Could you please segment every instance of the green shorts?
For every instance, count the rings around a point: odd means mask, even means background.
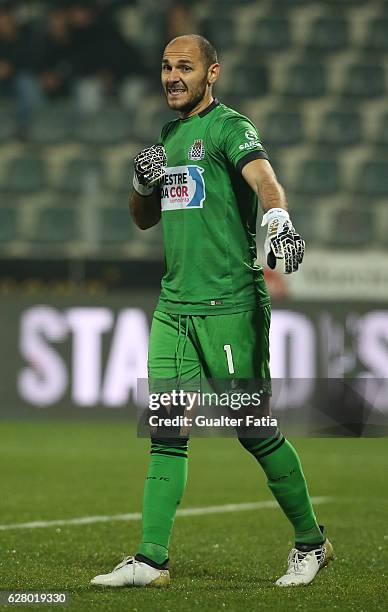
[[[179,387],[188,391],[203,390],[204,381],[258,380],[267,381],[270,389],[269,346],[269,335],[271,312],[271,307],[268,305],[257,309],[238,313],[215,315],[181,315],[155,311],[152,323],[149,345],[148,362],[149,388],[151,392],[165,392]]]

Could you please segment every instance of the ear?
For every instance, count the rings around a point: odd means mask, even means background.
[[[209,85],[211,85],[215,83],[219,77],[220,71],[220,65],[217,63],[213,63],[208,69],[207,80]]]

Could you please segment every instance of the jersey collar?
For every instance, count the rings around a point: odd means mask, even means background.
[[[213,109],[217,107],[220,103],[217,99],[213,99],[213,101],[204,109],[200,112],[196,114],[179,120],[182,122],[187,122],[197,117],[202,118],[212,111]]]
[[[219,103],[218,99],[215,98],[205,109],[198,113],[198,117],[202,118],[212,111],[215,108],[219,105]]]

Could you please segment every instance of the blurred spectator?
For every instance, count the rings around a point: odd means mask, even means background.
[[[16,25],[10,11],[6,8],[0,7],[0,74],[1,92],[3,95],[11,92],[14,77],[16,69],[17,41],[17,36]]]
[[[195,21],[191,8],[193,3],[188,0],[174,0],[171,5],[170,9],[168,12],[167,39],[169,40],[177,36],[196,32]]]
[[[83,112],[93,112],[102,106],[107,96],[120,96],[123,103],[132,106],[137,105],[139,98],[147,87],[147,79],[144,73],[144,62],[136,45],[127,40],[120,28],[116,17],[118,5],[96,0],[55,0],[32,11],[17,11],[15,2],[5,3],[0,0],[0,96],[16,97],[17,103],[19,133],[25,137],[34,111],[41,105],[44,98],[56,99],[74,95],[77,107]],[[32,1],[27,8],[32,8]]]
[[[115,17],[115,9],[108,6],[103,8],[100,4],[76,0],[72,0],[68,13],[71,32],[72,56],[73,71],[75,82],[75,92],[77,103],[82,112],[91,112],[97,110],[102,104],[106,96],[115,96],[119,94],[121,86],[125,83],[124,102],[133,105],[145,87],[143,62],[139,52],[135,45],[126,40],[121,32]]]
[[[81,111],[95,111],[102,105],[102,85],[97,76],[102,67],[102,54],[103,40],[101,40],[100,24],[98,18],[98,8],[94,3],[77,0],[71,2],[68,12],[69,21],[71,29],[72,57],[72,62],[75,80],[75,91],[77,102]]]
[[[102,63],[102,73],[107,89],[108,93],[117,91],[117,87],[126,77],[137,76],[141,76],[143,73],[142,59],[138,50],[134,45],[125,40],[119,29],[115,19],[114,13],[108,12],[101,17],[101,36],[103,40],[101,61]]]
[[[98,17],[98,7],[90,2],[72,1],[68,10],[68,15],[71,32],[71,37],[73,61],[75,76],[79,78],[86,78],[94,76],[99,70],[101,66],[101,58],[102,52],[101,48],[103,43],[100,36],[100,23]]]
[[[108,8],[100,15],[102,45],[101,70],[100,75],[105,95],[120,95],[122,103],[133,108],[138,105],[139,98],[147,88],[147,77],[144,73],[144,60],[139,50],[135,44],[124,37],[120,29],[117,18],[117,14],[115,10]]]
[[[42,52],[40,78],[40,82],[43,90],[48,98],[58,98],[69,95],[73,70],[72,63],[72,48],[67,13],[65,7],[59,5],[55,8],[51,9],[48,13]]]
[[[24,136],[29,124],[31,115],[40,103],[40,90],[37,79],[37,74],[39,62],[40,50],[35,31],[31,24],[21,24],[17,22],[14,11],[9,4],[0,6],[0,93],[4,96],[16,96],[19,134]]]

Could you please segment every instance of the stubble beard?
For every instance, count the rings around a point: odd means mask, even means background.
[[[187,114],[197,106],[205,96],[207,83],[207,77],[205,76],[202,82],[198,86],[197,88],[190,97],[188,101],[181,106],[173,104],[174,105],[169,104],[168,97],[167,98],[167,103],[171,109],[180,113]]]

